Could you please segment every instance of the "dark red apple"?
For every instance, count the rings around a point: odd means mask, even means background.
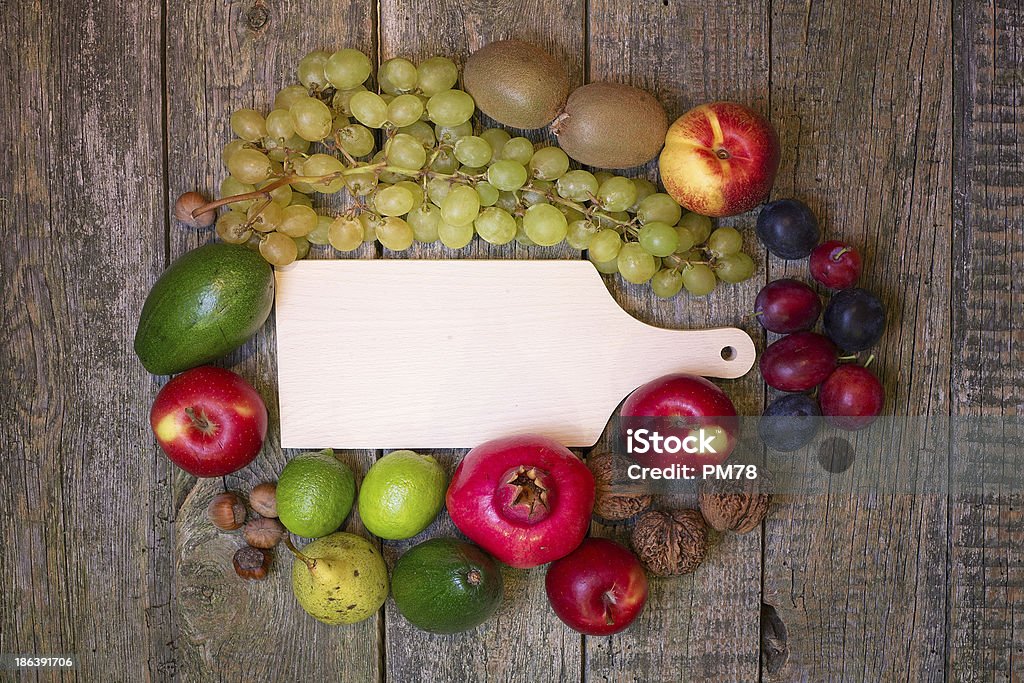
[[[853,431],[865,428],[875,421],[884,408],[885,395],[883,386],[877,377],[867,368],[856,365],[841,365],[833,371],[821,386],[819,397],[821,411],[827,422],[841,429]]]
[[[570,627],[585,635],[608,635],[620,632],[629,626],[643,610],[648,594],[648,579],[640,562],[630,550],[611,540],[599,538],[587,538],[575,551],[550,565],[545,578],[546,593],[555,614]]]
[[[766,199],[772,187],[780,162],[780,147],[778,137],[773,127],[764,117],[744,106],[733,102],[714,102],[696,107],[684,114],[672,124],[666,135],[665,145],[659,160],[661,179],[667,191],[679,204],[692,211],[705,216],[731,216],[749,211]]]
[[[187,371],[175,377],[162,388],[152,406],[150,416],[151,427],[162,449],[178,467],[198,477],[214,477],[226,475],[248,465],[258,454],[265,438],[268,424],[267,410],[259,394],[242,377],[228,370],[211,366],[202,366]]]

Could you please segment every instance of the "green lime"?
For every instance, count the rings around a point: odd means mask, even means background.
[[[454,633],[472,629],[487,620],[496,610],[502,600],[503,582],[499,566],[493,559],[477,546],[454,538],[434,538],[414,546],[397,560],[392,573],[392,593],[399,611],[417,628],[436,633]]]
[[[423,531],[438,515],[444,503],[447,479],[443,468],[433,458],[407,450],[400,450],[385,455],[370,468],[361,485],[358,504],[360,518],[370,532],[383,539],[396,540],[409,538]]]
[[[277,483],[276,496],[278,514],[281,522],[289,531],[305,538],[318,538],[335,531],[340,527],[351,510],[355,494],[355,480],[352,470],[334,456],[332,450],[328,449],[323,451],[303,453],[292,458],[283,469]]]

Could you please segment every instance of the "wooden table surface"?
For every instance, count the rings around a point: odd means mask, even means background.
[[[294,603],[284,571],[256,585],[237,581],[229,565],[238,537],[215,532],[205,519],[206,501],[223,486],[242,489],[276,476],[289,455],[276,446],[276,428],[257,463],[222,482],[185,477],[158,452],[146,418],[161,381],[145,373],[130,348],[138,312],[150,285],[171,259],[212,237],[169,221],[169,204],[183,190],[215,190],[232,108],[265,108],[305,53],[315,48],[355,47],[380,57],[446,55],[458,59],[494,38],[512,36],[540,42],[566,61],[575,84],[608,78],[649,88],[675,116],[701,101],[734,98],[768,114],[780,132],[784,157],[773,195],[803,197],[820,216],[826,235],[862,246],[869,280],[892,313],[876,359],[894,415],[1019,415],[1022,407],[1024,152],[1024,13],[1019,2],[695,0],[459,0],[166,0],[162,3],[14,0],[0,4],[0,276],[0,653],[77,654],[80,666],[62,677],[85,680],[603,681],[752,680],[781,681],[1024,680],[1024,532],[1019,491],[986,498],[922,494],[794,496],[778,500],[762,529],[726,539],[694,575],[653,582],[650,605],[634,629],[609,638],[581,637],[556,620],[544,600],[543,572],[508,571],[506,603],[495,619],[470,636],[431,636],[412,629],[389,603],[377,617],[348,628],[329,628],[307,617]],[[609,283],[620,304],[643,320],[678,328],[743,323],[762,346],[766,340],[743,319],[762,283],[807,267],[766,258],[747,231],[760,265],[755,280],[699,300],[657,301],[646,288]],[[274,333],[272,324],[227,363],[257,384],[276,419]],[[476,243],[456,255],[441,247],[413,249],[411,257],[580,257],[573,251],[489,247]],[[726,386],[744,413],[759,414],[766,394],[753,373]],[[938,457],[951,478],[969,462],[969,454],[953,450]],[[381,452],[346,452],[345,457],[362,472]],[[728,223],[752,228],[753,212]],[[388,543],[384,552],[392,561],[404,546]],[[440,453],[450,466],[462,453]]]

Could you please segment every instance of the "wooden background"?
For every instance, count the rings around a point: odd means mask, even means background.
[[[175,470],[156,448],[145,417],[161,382],[144,371],[130,350],[136,317],[150,285],[171,259],[211,237],[171,223],[168,206],[183,190],[216,188],[230,109],[265,108],[307,50],[350,46],[384,57],[444,54],[459,60],[490,39],[511,36],[537,41],[565,59],[575,84],[604,78],[652,89],[673,116],[710,99],[738,99],[768,114],[780,131],[784,152],[774,196],[799,196],[819,212],[826,234],[862,246],[870,285],[884,296],[892,321],[877,360],[895,414],[1020,415],[1022,406],[1024,145],[1024,14],[1016,1],[690,0],[418,0],[166,0],[159,2],[0,0],[0,610],[0,653],[78,654],[80,668],[61,677],[82,680],[607,681],[741,680],[790,681],[1024,680],[1024,527],[1020,496],[842,495],[780,499],[762,529],[726,539],[694,576],[653,582],[651,603],[636,627],[613,638],[584,638],[562,625],[544,604],[542,572],[508,571],[508,600],[496,619],[469,636],[437,637],[414,631],[389,604],[376,618],[348,628],[327,628],[302,614],[281,571],[260,585],[237,581],[229,566],[238,537],[214,532],[203,511],[221,481],[196,481]],[[740,323],[762,282],[806,267],[762,258],[754,281],[675,305],[656,301],[646,288],[610,284],[621,305],[645,321],[681,327]],[[273,400],[273,325],[227,361]],[[257,463],[224,483],[241,489],[276,476],[287,457],[271,440]],[[758,413],[766,397],[753,373],[727,386],[743,412]],[[497,249],[476,243],[458,256],[579,257],[571,251]],[[939,455],[950,477],[974,457],[966,448]],[[345,455],[362,472],[380,452],[350,452]],[[420,248],[411,257],[450,256],[446,248]],[[730,223],[751,228],[753,213]],[[387,543],[389,560],[403,548]],[[461,453],[441,453],[450,465]]]

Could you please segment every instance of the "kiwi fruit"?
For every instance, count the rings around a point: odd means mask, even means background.
[[[463,88],[473,97],[478,108],[489,117],[506,126],[523,129],[537,129],[545,126],[557,116],[566,100],[569,90],[568,74],[563,64],[545,50],[535,45],[516,40],[504,40],[490,43],[472,54],[463,67]]]
[[[552,131],[557,136],[559,145],[569,156],[582,164],[599,168],[622,169],[646,163],[657,155],[664,143],[668,126],[667,115],[663,106],[648,92],[628,85],[603,82],[595,82],[576,89],[568,98],[563,112],[552,125]]]

